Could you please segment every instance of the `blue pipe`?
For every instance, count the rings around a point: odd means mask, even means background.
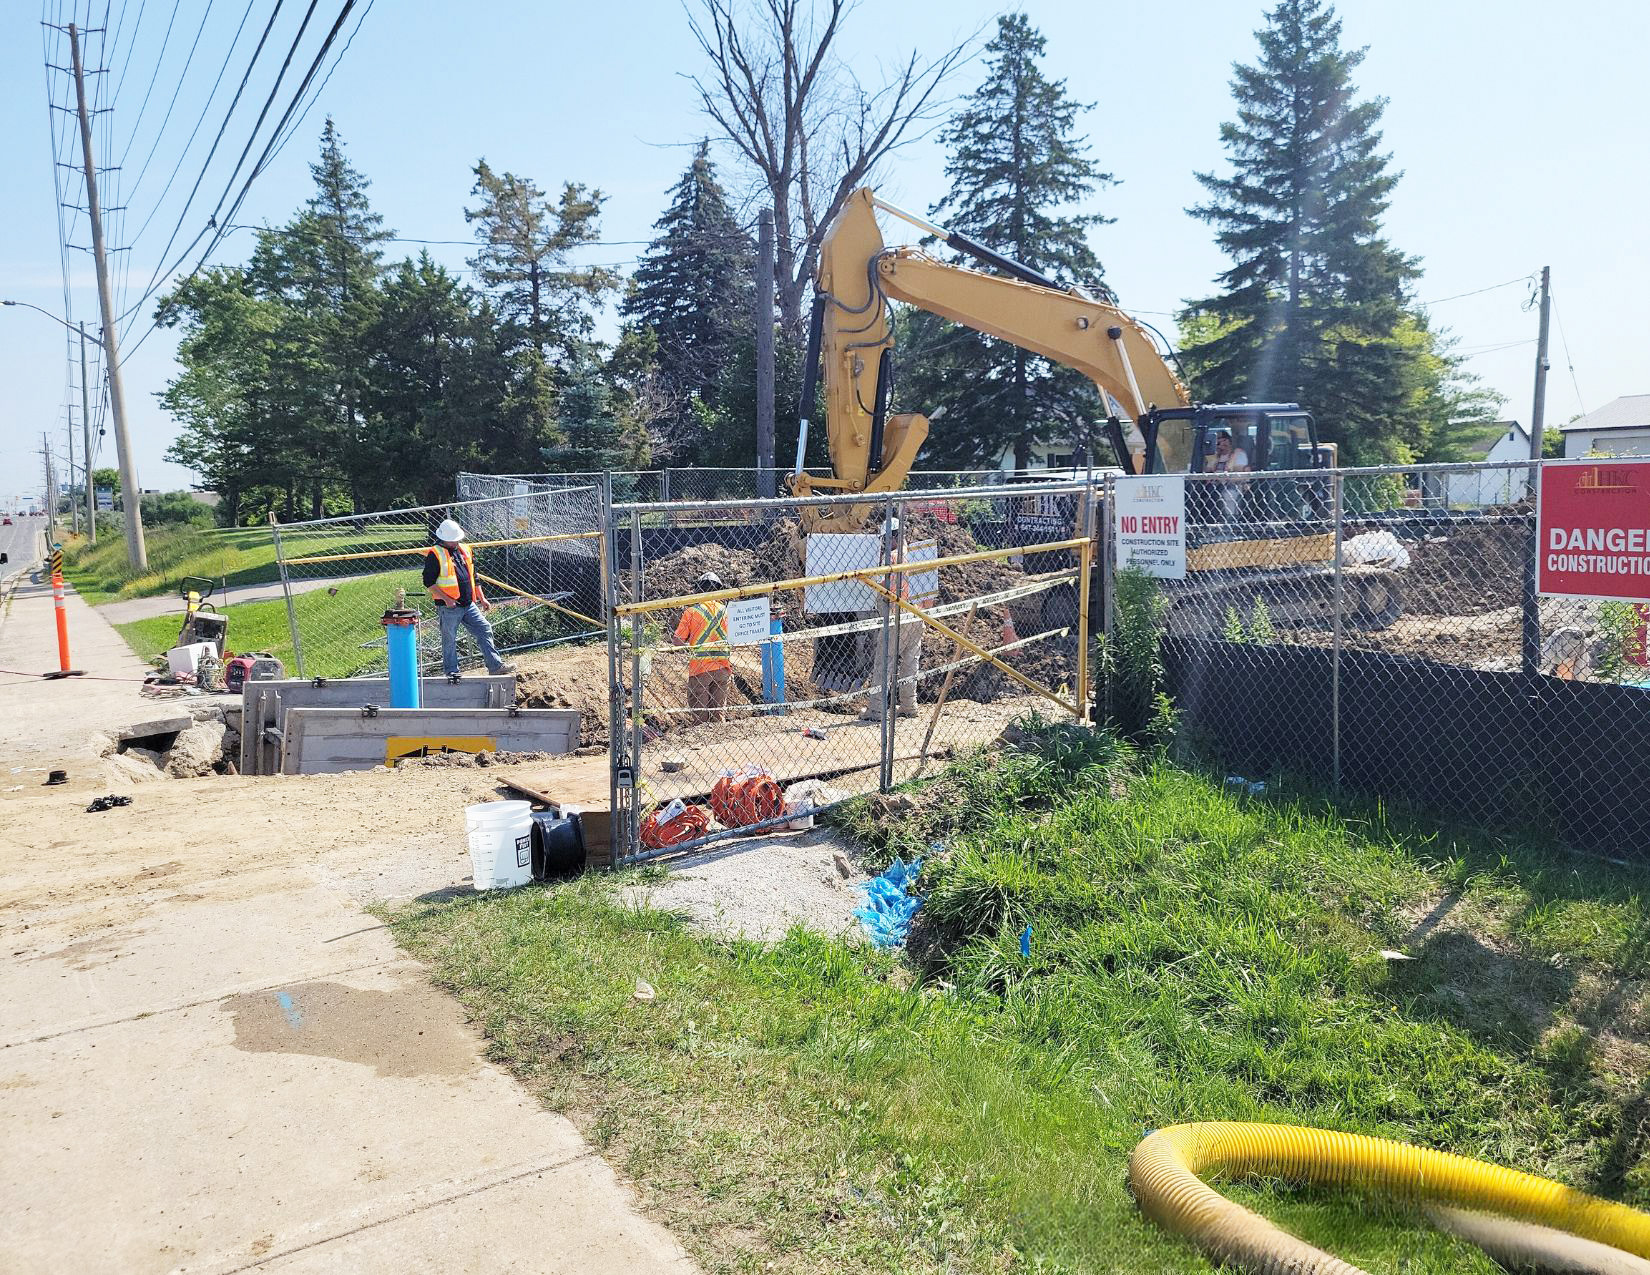
[[[421,689],[417,648],[418,612],[409,610],[393,610],[385,613],[382,619],[386,632],[391,708],[421,708]]]
[[[778,706],[773,711],[781,714],[785,713],[786,688],[784,668],[784,655],[783,642],[769,641],[762,644],[761,654],[764,694],[764,702]],[[770,635],[775,638],[783,634],[783,621],[776,616],[770,619]]]

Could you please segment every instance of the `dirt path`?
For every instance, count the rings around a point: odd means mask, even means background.
[[[496,796],[489,770],[414,771],[264,779],[220,778],[123,785],[96,754],[95,733],[167,708],[136,693],[143,669],[102,619],[76,597],[69,604],[74,661],[107,680],[0,680],[0,934],[10,955],[0,977],[0,1191],[8,1205],[0,1268],[10,1272],[530,1270],[624,1275],[693,1269],[670,1234],[636,1215],[629,1192],[566,1119],[542,1110],[509,1075],[484,1061],[482,1044],[454,1000],[434,990],[364,905],[466,887],[463,805]],[[56,665],[50,591],[24,584],[0,633],[5,667],[33,673]],[[88,814],[89,799],[109,791],[131,795],[132,805]],[[42,788],[43,770],[57,763],[71,772],[68,784]]]

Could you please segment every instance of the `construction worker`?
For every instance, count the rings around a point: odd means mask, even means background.
[[[693,722],[721,720],[725,715],[732,668],[726,607],[720,601],[699,601],[685,608],[669,641],[673,644],[689,648],[687,688],[688,704]],[[701,593],[713,592],[724,587],[719,575],[707,572],[696,581],[696,589]]]
[[[885,699],[882,683],[888,663],[886,639],[891,637],[895,643],[894,675],[897,687],[898,717],[910,718],[917,716],[916,689],[920,666],[923,621],[879,596],[878,616],[887,616],[887,624],[875,630],[874,656],[865,709],[860,720],[881,720]],[[885,565],[903,565],[906,560],[907,545],[901,523],[897,517],[890,517],[884,527]],[[911,572],[883,577],[881,584],[898,598],[909,603],[911,599]]]
[[[435,533],[436,544],[424,556],[423,583],[436,606],[440,625],[443,672],[450,677],[458,675],[457,635],[461,623],[477,642],[489,672],[495,674],[515,672],[515,665],[504,661],[495,647],[491,625],[484,614],[493,609],[475,572],[471,550],[464,544],[465,532],[455,520],[448,518],[439,524]]]

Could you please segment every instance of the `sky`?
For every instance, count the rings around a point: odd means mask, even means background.
[[[1344,44],[1369,50],[1355,77],[1364,96],[1386,96],[1385,148],[1402,174],[1386,223],[1388,238],[1425,268],[1416,292],[1515,420],[1530,420],[1536,329],[1529,278],[1550,265],[1556,309],[1547,409],[1549,425],[1650,385],[1650,114],[1643,106],[1650,9],[1642,0],[1592,0],[1564,7],[1530,0],[1343,0]],[[234,224],[281,223],[310,195],[309,165],[325,115],[331,114],[388,227],[410,239],[462,241],[426,245],[439,261],[463,270],[474,238],[463,217],[478,157],[555,189],[571,179],[603,190],[602,239],[582,259],[631,267],[699,137],[714,134],[689,79],[703,64],[677,0],[455,4],[434,0],[357,3],[314,83],[305,114],[248,190]],[[204,160],[275,0],[13,0],[0,16],[0,296],[65,314],[51,119],[56,114],[60,157],[79,162],[71,116],[47,107],[73,103],[71,80],[42,63],[69,59],[66,38],[42,30],[41,19],[95,29],[84,38],[96,119],[97,164],[120,168],[102,179],[123,324],[125,396],[140,484],[148,490],[188,486],[191,473],[163,458],[176,429],[156,398],[176,372],[175,340],[138,301],[195,238],[227,189],[230,205],[343,1],[319,5],[270,117],[233,184],[228,178],[305,8],[284,5],[210,166]],[[1047,41],[1045,71],[1094,108],[1080,118],[1095,158],[1119,179],[1088,206],[1116,220],[1092,236],[1122,306],[1160,326],[1187,299],[1207,295],[1224,262],[1206,225],[1184,211],[1202,196],[1195,172],[1224,170],[1218,126],[1231,116],[1231,64],[1254,59],[1264,3],[1220,0],[1111,7],[1086,0],[1044,0],[1023,7]],[[0,509],[40,489],[42,430],[61,457],[78,388],[62,328],[32,310],[0,307]],[[907,0],[860,6],[839,45],[848,68],[868,85],[913,50],[928,56],[994,27],[1000,6],[975,0]],[[890,155],[878,174],[879,194],[921,212],[945,194],[944,150],[931,134]],[[86,216],[68,209],[69,315],[97,334],[98,308]],[[243,230],[225,236],[209,260],[242,261],[252,238]],[[977,57],[949,82],[951,96],[965,95],[982,77]],[[720,151],[723,177],[737,191],[745,180],[731,152]],[[68,202],[82,202],[81,179],[60,169]],[[114,465],[113,431],[98,441],[97,465]]]

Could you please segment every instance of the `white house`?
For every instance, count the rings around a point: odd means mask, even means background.
[[[1527,474],[1522,466],[1460,473],[1423,473],[1424,504],[1451,507],[1479,507],[1504,505],[1521,498],[1526,488]],[[1463,460],[1474,462],[1505,462],[1528,461],[1530,453],[1529,431],[1517,421],[1504,420],[1489,423],[1463,447]]]
[[[1650,456],[1650,393],[1622,396],[1562,426],[1565,458],[1581,458],[1591,455],[1620,456]]]

